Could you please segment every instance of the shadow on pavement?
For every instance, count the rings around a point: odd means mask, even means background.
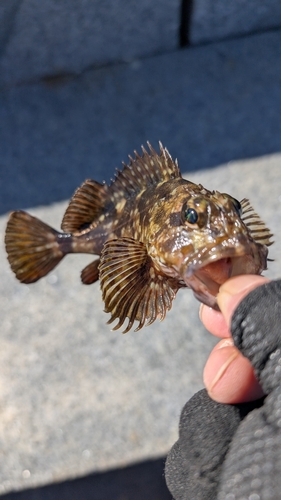
[[[110,500],[173,500],[167,489],[164,477],[164,470],[165,458],[155,460],[147,461],[121,469],[118,469],[103,473],[89,475],[85,477],[46,486],[34,489],[30,489],[18,492],[10,493],[1,497],[4,500],[70,500]]]
[[[110,181],[116,167],[121,168],[121,162],[148,140],[156,149],[159,139],[177,159],[183,173],[219,165],[225,162],[273,153],[281,151],[281,99],[280,82],[281,76],[280,53],[281,31],[254,36],[180,51],[147,59],[86,72],[77,78],[51,85],[44,82],[0,90],[0,214],[10,210],[29,208],[69,199],[76,188],[87,178]]]

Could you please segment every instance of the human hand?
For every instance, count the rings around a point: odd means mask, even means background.
[[[240,302],[249,292],[257,287],[270,281],[262,276],[250,275],[244,275],[231,278],[226,283],[221,286],[217,299],[221,312],[215,310],[204,305],[200,307],[200,318],[207,329],[215,336],[222,338],[210,354],[204,370],[204,382],[207,390],[211,398],[218,402],[225,403],[238,403],[255,400],[263,396],[263,391],[254,374],[253,369],[248,359],[243,356],[238,349],[234,346],[229,328],[233,312]]]
[[[166,462],[165,475],[168,487],[176,500],[184,500],[195,498],[216,498],[220,499],[233,498],[280,498],[281,484],[280,478],[281,460],[280,454],[281,434],[280,416],[281,412],[281,339],[280,335],[281,315],[281,280],[270,281],[260,276],[245,276],[231,278],[220,289],[218,298],[221,314],[202,305],[200,318],[211,333],[223,339],[211,354],[205,368],[204,378],[208,392],[204,389],[195,394],[184,406],[180,418],[179,437],[169,453]],[[248,358],[252,362],[266,397],[256,379]],[[231,341],[230,326],[235,344]],[[239,402],[239,404],[220,404]]]

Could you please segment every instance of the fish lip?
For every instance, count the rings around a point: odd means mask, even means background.
[[[232,253],[230,250],[224,252],[219,256],[213,255],[208,258],[204,259],[204,262],[199,261],[195,258],[193,262],[189,263],[186,269],[184,273],[180,273],[182,277],[188,278],[195,274],[198,270],[201,270],[209,265],[209,264],[220,261],[220,260],[231,259],[231,260],[237,257],[242,257],[242,256],[250,254],[250,252],[246,251],[242,251],[237,252],[237,249],[233,249]],[[186,267],[184,264],[180,267]]]
[[[210,274],[204,272],[204,268],[213,263],[218,262],[221,260],[229,260],[227,264],[229,267],[228,274],[225,278],[225,281],[233,275],[235,259],[241,257],[248,255],[254,255],[254,250],[253,245],[246,237],[242,237],[234,243],[233,238],[230,238],[222,241],[210,250],[206,248],[201,254],[197,253],[188,258],[184,259],[180,269],[180,274],[186,286],[192,289],[195,296],[199,301],[214,309],[219,310],[216,298],[221,284],[215,281]]]
[[[236,242],[234,244],[233,238],[224,239],[218,244],[210,249],[211,248],[206,247],[201,251],[194,252],[193,255],[183,260],[180,269],[180,274],[183,279],[191,277],[197,271],[204,268],[211,263],[216,262],[223,259],[239,257],[253,254],[253,244],[243,235],[239,235]]]

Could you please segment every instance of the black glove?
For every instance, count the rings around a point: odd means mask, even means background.
[[[175,500],[281,500],[281,318],[281,280],[271,282],[261,286],[250,292],[237,308],[232,318],[231,329],[235,346],[251,361],[258,379],[267,397],[250,403],[233,405],[220,404],[210,399],[205,390],[198,392],[184,407],[180,419],[179,438],[167,457],[165,474],[167,484]]]

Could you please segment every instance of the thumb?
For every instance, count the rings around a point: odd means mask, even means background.
[[[252,275],[239,275],[241,276],[236,276],[226,281],[220,288],[217,298],[217,302],[229,328],[230,328],[231,319],[234,312],[237,306],[248,293],[257,287],[262,285],[270,281],[270,280],[262,276]]]
[[[204,372],[204,382],[210,396],[216,401],[226,403],[237,403],[254,400],[261,397],[263,392],[257,380],[254,375],[254,372],[249,360],[243,356],[237,348],[232,344],[230,344],[230,339],[223,339],[212,351],[206,364]],[[231,319],[234,312],[237,306],[248,293],[257,287],[271,281],[261,276],[253,275],[243,275],[231,278],[226,283],[221,286],[217,298],[219,306],[228,328],[230,329]]]

